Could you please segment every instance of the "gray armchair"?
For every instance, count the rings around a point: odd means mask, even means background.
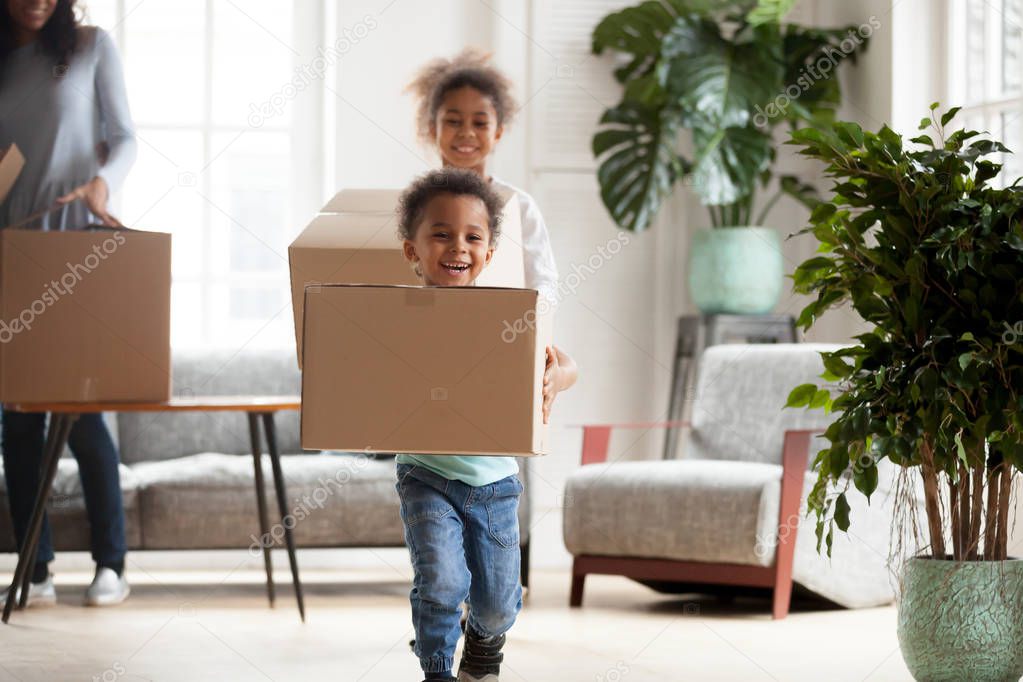
[[[885,468],[870,506],[859,496],[850,496],[854,526],[850,534],[836,534],[832,561],[817,553],[812,519],[805,519],[805,502],[816,475],[807,468],[819,450],[815,436],[826,428],[830,419],[823,412],[783,408],[790,390],[801,383],[822,383],[820,351],[838,347],[805,344],[725,345],[707,349],[700,364],[691,428],[682,460],[606,462],[611,429],[638,425],[593,425],[584,427],[583,466],[567,479],[563,541],[574,557],[570,604],[580,606],[586,574],[619,574],[645,582],[679,582],[696,592],[716,586],[757,587],[773,591],[773,617],[784,618],[788,613],[793,582],[845,607],[875,606],[892,601],[893,591],[886,564],[893,519],[891,505],[895,471]]]

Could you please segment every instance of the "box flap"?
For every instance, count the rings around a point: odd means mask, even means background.
[[[383,213],[394,214],[397,208],[401,190],[391,189],[343,189],[336,193],[321,209],[321,213]]]

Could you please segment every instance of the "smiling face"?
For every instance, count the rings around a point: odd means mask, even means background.
[[[7,10],[15,26],[22,35],[32,36],[43,28],[54,12],[57,4],[56,0],[5,0],[7,4]]]
[[[470,286],[489,262],[495,250],[490,238],[489,216],[484,202],[476,196],[445,194],[438,195],[429,201],[411,239],[404,240],[404,252],[406,259],[417,265],[425,284],[429,286]]]
[[[437,111],[431,126],[431,133],[443,160],[444,165],[473,170],[484,176],[486,160],[503,131],[494,105],[491,99],[473,87],[466,86],[447,93]]]

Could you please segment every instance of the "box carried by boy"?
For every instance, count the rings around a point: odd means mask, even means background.
[[[544,454],[546,446],[541,390],[551,332],[550,321],[535,290],[480,287],[436,287],[327,285],[306,287],[304,343],[306,371],[303,376],[301,440],[303,448],[377,452],[521,456]]]

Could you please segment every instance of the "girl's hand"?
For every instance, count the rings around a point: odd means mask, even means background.
[[[557,348],[553,346],[547,346],[546,351],[547,360],[544,375],[542,394],[543,398],[542,408],[544,425],[548,423],[552,404],[559,390],[559,381],[560,367]]]
[[[57,203],[62,205],[83,198],[89,211],[99,219],[103,225],[111,227],[124,227],[121,223],[107,212],[106,207],[109,194],[106,182],[101,177],[97,176],[87,183],[58,198]]]

